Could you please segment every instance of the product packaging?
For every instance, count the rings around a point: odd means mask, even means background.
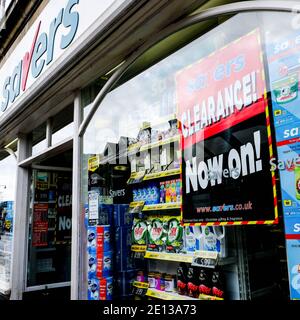
[[[166,201],[166,189],[165,182],[160,182],[160,197],[159,202],[161,203],[165,203]]]
[[[213,251],[218,252],[220,257],[222,257],[222,258],[227,256],[227,250],[225,234],[225,227],[212,227],[204,226],[206,227],[201,227],[200,249],[202,251]]]
[[[184,248],[183,229],[183,228],[180,223],[180,217],[165,217],[165,228],[167,231],[166,248],[166,252],[173,253],[178,253],[183,252]]]
[[[99,288],[100,284],[98,279],[94,278],[90,278],[92,279],[88,279],[88,300],[99,300],[100,294]]]
[[[212,295],[217,297],[220,298],[224,299],[224,292],[225,294],[224,285],[224,278],[223,274],[219,271],[218,270],[214,270],[212,273],[212,281],[211,279],[212,287]]]
[[[193,267],[189,267],[188,272],[187,279],[188,283],[187,284],[187,292],[188,296],[196,298],[200,297],[199,296],[199,275],[198,268]]]
[[[164,278],[165,284],[165,291],[168,292],[174,292],[175,290],[175,276],[167,274],[166,274]]]
[[[97,234],[96,232],[97,242],[97,252],[107,252],[112,250],[112,229],[109,225],[105,225],[103,226],[97,226],[96,228]]]
[[[211,274],[211,270],[210,270],[206,268],[200,268],[199,271],[199,292],[200,294],[211,295],[212,293],[212,286],[211,279],[212,275]]]
[[[108,251],[112,250],[111,231],[111,230],[110,226],[89,226],[87,231],[88,239],[88,250],[94,250],[102,252],[103,251]]]
[[[96,277],[97,265],[97,254],[95,248],[94,250],[90,249],[88,253],[88,278],[91,278]]]
[[[155,279],[155,272],[149,272],[148,274],[148,278],[149,288],[155,288],[155,282],[156,284]]]
[[[192,226],[188,226],[184,227],[184,237],[185,249],[188,253],[192,253],[200,250],[201,228],[202,227]]]
[[[185,263],[180,263],[179,267],[177,269],[177,286],[178,294],[182,295],[186,295],[187,293],[187,282],[188,284],[187,275],[188,269]]]
[[[114,226],[132,226],[133,220],[133,213],[131,212],[129,212],[129,205],[125,204],[117,204],[119,205],[114,205]]]
[[[155,275],[155,288],[156,290],[165,291],[165,283],[164,274],[160,273],[161,272],[156,272]]]
[[[147,224],[147,220],[146,220],[142,218],[137,218],[135,219],[134,220],[132,230],[132,245],[146,245],[147,243],[148,235]]]
[[[113,298],[113,287],[114,289],[113,282],[113,277],[108,277],[106,278],[101,278],[99,281],[99,300],[104,300],[111,301]]]
[[[153,216],[148,218],[148,241],[147,250],[151,251],[160,252],[164,251],[165,249],[167,234],[165,229],[164,228],[164,222],[161,216]]]
[[[107,252],[97,252],[97,261],[96,274],[97,278],[109,277],[112,275],[113,267],[113,252],[111,251]]]
[[[92,250],[96,250],[97,242],[97,231],[96,226],[89,226],[87,230],[87,234],[88,240],[87,245],[88,251]]]

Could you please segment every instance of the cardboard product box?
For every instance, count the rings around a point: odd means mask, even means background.
[[[105,225],[101,226],[97,226],[96,228],[97,232],[97,244],[96,244],[98,253],[99,252],[105,252],[112,251],[112,229],[110,225]]]
[[[120,251],[116,252],[115,259],[115,270],[116,270],[120,272],[124,272],[130,270],[136,269],[135,260],[132,256],[131,251],[129,250],[123,250],[125,251]]]
[[[96,277],[97,265],[97,253],[95,249],[90,249],[88,252],[88,277],[89,279],[94,278]]]
[[[109,277],[105,278],[101,278],[99,282],[99,300],[105,300],[109,301],[113,299],[114,284],[113,283],[113,277]]]
[[[128,212],[129,208],[129,205],[125,204],[118,204],[114,205],[114,214],[113,212],[114,218],[114,225],[117,226],[132,226],[134,217],[133,213]]]
[[[89,279],[88,280],[88,300],[99,300],[100,294],[100,281],[96,278],[91,278]]]
[[[108,252],[97,252],[97,253],[96,274],[97,278],[109,277],[112,276],[113,268],[113,252],[111,251]]]
[[[89,226],[87,229],[87,239],[88,237],[87,246],[88,252],[90,252],[92,250],[96,250],[97,246],[97,230],[96,226]]]
[[[133,271],[122,272],[118,272],[116,275],[116,282],[115,293],[118,297],[127,296],[131,294],[132,292],[132,284],[135,280],[137,271],[135,270],[131,270]]]
[[[112,239],[111,230],[112,230],[110,226],[89,226],[87,232],[88,241],[87,245],[88,251],[95,250],[101,252],[107,252],[112,250]]]
[[[130,251],[130,248],[132,244],[132,227],[115,227],[114,237],[115,239],[115,247],[116,251]]]

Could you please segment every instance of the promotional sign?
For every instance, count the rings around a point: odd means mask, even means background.
[[[24,36],[19,42],[14,50],[8,54],[8,57],[3,64],[0,64],[0,116],[17,101],[18,98],[23,95],[50,66],[61,57],[67,48],[72,44],[98,19],[103,15],[114,2],[114,0],[89,0],[87,5],[86,1],[78,0],[62,0],[58,1],[48,1],[48,3]]]
[[[300,154],[300,143],[298,142],[285,144],[284,140],[277,143],[278,160],[274,158],[271,162],[271,170],[279,169],[282,200],[283,210],[285,219],[289,216],[293,215],[298,215],[300,223]],[[280,137],[281,136],[277,131],[277,135]],[[281,128],[276,128],[275,131],[278,129],[283,129]]]
[[[277,203],[274,172],[270,172],[270,159],[273,155],[269,116],[266,95],[265,77],[260,44],[259,30],[254,31],[220,49],[193,65],[180,72],[177,76],[178,118],[181,122],[183,161],[183,201],[182,216],[184,224],[218,225],[249,224],[247,223],[269,224],[277,222]]]
[[[272,170],[279,169],[285,229],[286,245],[288,263],[290,287],[290,295],[291,299],[300,299],[300,131],[300,110],[299,106],[300,102],[299,89],[300,53],[300,32],[298,31],[282,38],[267,46],[267,55],[268,59],[274,122],[277,143],[278,159],[273,159],[272,163]]]
[[[41,204],[34,204],[33,211],[33,222],[32,245],[34,247],[41,247],[48,246],[48,204],[43,204],[39,203]]]
[[[57,209],[55,235],[55,243],[58,244],[65,243],[69,243],[71,240],[72,215],[72,179],[71,175],[66,174],[58,173],[57,180]]]
[[[300,298],[300,253],[299,255],[300,249],[300,240],[288,240],[286,241],[287,247],[287,253],[288,267],[289,275],[290,291],[291,299],[294,300],[299,300]]]
[[[293,136],[300,124],[300,112],[299,105],[300,101],[299,88],[300,54],[300,32],[298,31],[287,36],[285,36],[267,46],[267,53],[269,68],[269,74],[271,85],[272,99],[274,122],[276,128],[285,125],[286,129],[290,128],[286,125],[290,125],[291,132],[286,131],[285,138],[293,138]],[[276,135],[277,141],[281,141],[281,133],[276,129]]]

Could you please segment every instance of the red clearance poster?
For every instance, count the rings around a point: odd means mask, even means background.
[[[48,204],[44,204],[40,203],[41,204],[34,204],[33,213],[33,225],[32,242],[32,246],[35,247],[39,247],[48,246]]]
[[[180,122],[182,138],[183,166],[183,204],[182,217],[184,224],[217,225],[226,225],[255,223],[266,224],[277,222],[277,203],[274,174],[270,170],[269,162],[273,155],[267,99],[264,69],[259,30],[254,31],[232,42],[178,73],[176,80],[176,86],[178,105],[178,112],[177,117]]]

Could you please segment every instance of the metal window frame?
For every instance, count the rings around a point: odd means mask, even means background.
[[[299,9],[299,2],[293,1],[246,1],[215,7],[193,15],[188,16],[164,29],[160,34],[158,34],[147,41],[136,51],[130,56],[125,61],[114,73],[95,98],[90,111],[86,118],[83,121],[78,129],[78,143],[81,141],[86,130],[96,112],[107,95],[128,69],[132,66],[134,62],[148,50],[163,40],[175,33],[186,28],[209,19],[231,14],[240,13],[265,11],[268,12],[284,12],[295,13],[297,8]],[[247,299],[249,295],[249,286],[247,282],[247,276],[243,276],[239,278],[241,290],[246,291],[241,294],[241,299]],[[244,274],[244,260],[241,256],[238,263],[239,273]],[[76,208],[72,208],[78,212],[81,210],[80,203],[75,203]],[[78,299],[79,295],[74,290],[72,297]],[[74,249],[79,256],[80,253],[79,245]],[[82,274],[82,269],[77,271]],[[78,193],[78,198],[81,196]],[[73,264],[74,260],[70,263]]]

